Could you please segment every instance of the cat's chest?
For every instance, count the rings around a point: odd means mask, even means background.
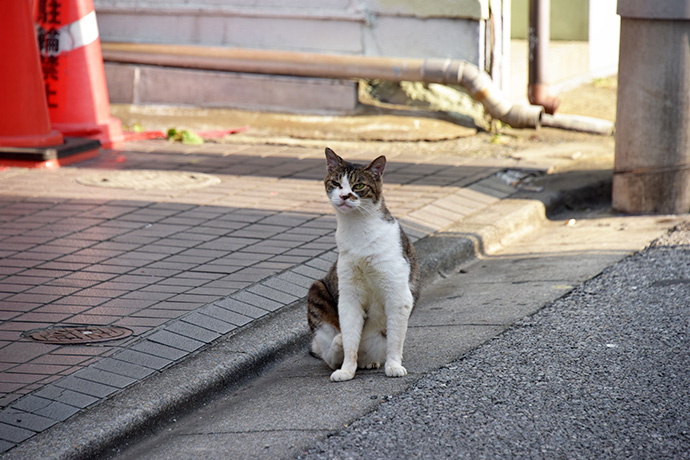
[[[387,222],[375,229],[368,227],[368,232],[359,233],[355,230],[338,234],[337,238],[339,253],[339,266],[346,268],[342,273],[347,273],[350,282],[359,285],[377,285],[384,281],[406,273],[407,263],[402,253],[400,238],[400,229],[396,222],[392,223]]]
[[[340,255],[354,259],[373,260],[379,258],[389,258],[400,254],[400,229],[397,222],[389,222],[378,220],[379,221],[369,222],[364,224],[358,223],[343,223],[339,224],[336,234],[336,241]]]

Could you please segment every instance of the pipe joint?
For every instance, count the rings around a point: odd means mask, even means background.
[[[540,128],[544,114],[544,107],[533,105],[513,105],[508,112],[501,120],[514,128]]]

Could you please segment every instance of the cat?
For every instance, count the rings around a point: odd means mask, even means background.
[[[325,148],[327,171],[324,183],[327,195],[335,211],[337,223],[336,240],[339,256],[324,278],[313,283],[308,293],[308,324],[313,335],[312,354],[324,360],[335,371],[331,374],[330,381],[345,381],[353,379],[357,368],[378,368],[385,362],[385,374],[390,377],[402,377],[408,373],[402,363],[403,348],[409,317],[419,297],[421,287],[419,266],[414,247],[399,224],[386,207],[382,193],[382,181],[386,160],[385,156],[379,156],[366,167],[347,162],[330,149]]]

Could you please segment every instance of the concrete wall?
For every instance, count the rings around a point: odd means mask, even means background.
[[[551,0],[551,11],[550,38],[553,42],[553,48],[560,41],[581,42],[589,45],[583,56],[579,51],[576,59],[569,59],[557,65],[576,66],[583,68],[579,71],[584,75],[596,77],[610,75],[616,73],[618,62],[620,26],[620,18],[616,13],[617,0]],[[511,38],[518,40],[527,40],[529,0],[513,0],[511,16]]]
[[[463,59],[489,71],[500,88],[508,81],[509,73],[510,0],[273,0],[94,0],[102,42],[122,42],[184,44],[398,57]],[[114,102],[141,103],[150,99],[146,93],[152,88],[140,80],[147,75],[159,72],[142,67],[122,69],[119,65],[106,63],[106,70],[112,95],[134,95]],[[277,81],[287,91],[297,91],[289,97],[277,97],[272,100],[298,101],[302,99],[297,95],[312,83],[322,88],[329,87],[326,81],[290,79],[282,78]],[[170,73],[166,85],[186,86],[173,78],[183,78],[190,84],[204,80],[204,85],[214,82],[220,85],[221,75],[210,75],[204,79],[187,71]],[[251,97],[244,97],[236,103],[226,102],[227,106],[262,108],[261,104],[251,105]],[[214,89],[208,86],[207,94],[199,96],[198,104],[219,103],[212,96]],[[248,79],[230,75],[236,85],[250,84]],[[293,108],[299,111],[319,111],[310,104]],[[357,93],[350,88],[341,92],[343,98]],[[350,107],[352,102],[330,104],[334,107]],[[170,103],[195,104],[194,100],[187,99]],[[280,110],[281,104],[274,104],[266,109]],[[128,74],[138,76],[132,81],[128,81]],[[288,90],[291,81],[297,83],[292,90]],[[165,82],[164,78],[158,75],[158,82]],[[240,88],[235,93],[247,95]]]
[[[590,5],[589,24],[588,29],[589,41],[591,45],[589,52],[589,63],[590,73],[599,76],[603,76],[615,74],[618,69],[618,65],[620,34],[620,17],[616,13],[617,0],[594,0]]]
[[[409,57],[447,57],[464,59],[481,66],[485,64],[486,48],[485,31],[489,13],[489,0],[444,0],[424,2],[408,0],[225,0],[95,0],[101,40],[109,41],[192,44],[355,54]]]
[[[587,41],[589,36],[589,20],[590,0],[551,0],[551,40]],[[529,0],[513,0],[512,5],[511,30],[511,37],[517,39],[527,39]],[[610,0],[593,0],[591,5],[596,6],[598,2],[608,3]]]

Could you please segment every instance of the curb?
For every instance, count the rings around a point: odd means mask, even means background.
[[[255,321],[246,328],[224,338],[160,373],[156,374],[107,400],[29,439],[4,455],[8,459],[81,459],[107,456],[109,451],[150,432],[193,404],[199,403],[216,393],[250,380],[286,355],[306,348],[310,340],[306,320],[306,301],[303,297],[275,313]],[[425,284],[433,282],[479,256],[490,253],[542,224],[549,214],[571,202],[581,203],[594,202],[611,186],[611,171],[581,171],[573,174],[556,174],[542,177],[537,184],[545,187],[539,193],[520,191],[509,198],[495,203],[432,235],[421,239],[415,243]]]

